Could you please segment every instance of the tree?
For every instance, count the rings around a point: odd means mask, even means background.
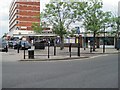
[[[119,37],[119,29],[120,21],[120,17],[118,17],[115,15],[114,14],[111,20],[113,25],[113,29],[112,27],[113,31],[110,33],[115,36],[115,48],[117,48],[117,45]]]
[[[61,41],[61,45],[60,49],[62,50],[64,47],[64,36],[67,32],[67,31],[64,25],[65,25],[65,21],[68,15],[70,14],[67,12],[71,12],[70,11],[66,5],[65,3],[61,2],[57,2],[55,3],[51,3],[46,5],[46,10],[45,8],[44,13],[45,19],[46,17],[48,21],[53,27],[53,32],[58,35],[60,36]]]
[[[4,33],[4,36],[3,34],[2,38],[7,37],[7,33]]]
[[[44,19],[45,17],[48,21],[53,27],[53,32],[58,35],[59,35],[61,40],[61,44],[60,49],[62,50],[64,47],[64,36],[69,32],[69,28],[70,24],[75,22],[77,19],[77,11],[78,9],[76,9],[77,6],[80,5],[78,6],[82,5],[82,2],[68,2],[70,3],[66,2],[55,2],[53,3],[48,4],[47,3],[46,8],[43,13],[44,13]],[[80,11],[80,6],[79,8]]]
[[[93,51],[95,51],[95,42],[96,34],[101,31],[104,27],[104,26],[109,24],[110,23],[111,13],[112,12],[104,12],[102,11],[103,3],[101,0],[89,0],[89,2],[87,2],[88,7],[87,5],[86,9],[84,9],[84,18],[83,16],[84,21],[83,19],[84,24],[83,24],[85,27],[87,31],[91,31],[93,34]]]
[[[35,16],[35,18],[40,19],[40,22],[36,22],[32,23],[32,28],[34,31],[35,32],[40,34],[41,33],[43,29],[43,25],[41,21],[43,17],[43,13],[39,14],[41,15]]]

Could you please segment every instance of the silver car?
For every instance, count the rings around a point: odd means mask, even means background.
[[[2,39],[0,41],[0,51],[6,51],[8,47],[8,44],[6,40]]]

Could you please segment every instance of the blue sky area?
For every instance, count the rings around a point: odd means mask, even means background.
[[[0,37],[5,33],[7,33],[9,29],[9,10],[10,2],[11,4],[12,0],[1,0],[0,3]],[[118,7],[118,1],[120,1],[120,0],[103,0],[103,5],[104,3],[103,10],[106,11],[111,11],[115,14],[117,15]],[[49,0],[40,0],[41,4],[40,6],[42,7],[40,7],[41,11],[42,11],[45,5],[45,4],[49,2]]]

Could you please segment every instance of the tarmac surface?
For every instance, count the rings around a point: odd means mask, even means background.
[[[5,88],[117,88],[118,86],[118,55],[116,54],[107,54],[109,55],[104,55],[100,57],[89,58],[83,59],[78,60],[74,59],[66,61],[54,61],[28,62],[3,62],[2,65],[2,87]]]
[[[9,48],[9,52],[0,52],[0,56],[2,56],[1,60],[2,62],[2,87],[5,88],[117,88],[118,86],[118,59],[120,55],[120,52],[118,55],[118,51],[112,47],[106,47],[105,53],[102,52],[103,48],[96,49],[96,51],[91,53],[90,52],[88,47],[85,51],[82,47],[80,50],[80,57],[77,56],[77,48],[72,48],[71,59],[69,56],[69,49],[65,47],[65,49],[61,51],[58,46],[56,56],[53,55],[53,47],[50,47],[50,59],[48,59],[47,55],[48,49],[47,46],[45,50],[36,50],[34,51],[35,57],[35,59],[28,59],[28,53],[27,49],[25,53],[26,55],[26,59],[24,60],[23,58],[24,54],[22,53],[25,51],[21,50],[18,54],[17,51],[18,50],[10,49]],[[21,60],[25,61],[19,61]]]

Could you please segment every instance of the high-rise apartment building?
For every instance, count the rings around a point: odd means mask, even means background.
[[[26,35],[31,34],[35,32],[33,31],[31,26],[33,25],[31,24],[35,22],[40,23],[40,19],[36,17],[40,15],[40,0],[13,0],[13,1],[10,6],[9,11],[9,35],[11,36],[24,35],[28,34]]]

